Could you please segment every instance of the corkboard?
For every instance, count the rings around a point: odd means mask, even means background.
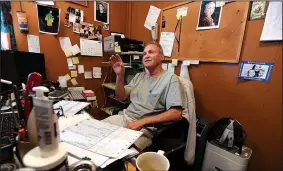
[[[161,16],[165,18],[165,28],[160,27],[160,32],[174,32],[176,26],[178,21],[176,16],[177,12],[177,8],[182,7],[188,7],[187,16],[182,17],[182,24],[180,40],[180,48],[178,53],[178,45],[175,39],[172,53],[171,58],[165,57],[168,59],[175,58],[179,60],[198,60],[208,62],[219,62],[238,63],[241,51],[244,36],[248,10],[249,6],[249,2],[232,2],[228,3],[223,7],[222,12],[220,26],[218,29],[204,30],[196,30],[197,27],[201,2],[186,2],[162,9]],[[180,24],[176,30],[176,37],[179,37]],[[160,26],[162,26],[162,22],[161,20]]]

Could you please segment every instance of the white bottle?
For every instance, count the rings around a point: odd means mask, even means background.
[[[59,135],[58,118],[56,114],[54,114],[53,107],[53,102],[50,100],[45,96],[44,97],[44,92],[49,92],[49,91],[46,87],[42,86],[37,86],[39,87],[34,87],[33,89],[36,93],[36,97],[33,98],[33,111],[34,113],[32,117],[35,117],[36,128],[37,132],[38,145],[40,149],[42,157],[46,157],[50,156],[54,154],[58,151],[58,146],[60,139]]]

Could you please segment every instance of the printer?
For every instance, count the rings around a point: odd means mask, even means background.
[[[143,41],[140,41],[132,39],[127,38],[123,38],[119,35],[110,35],[112,36],[105,37],[104,40],[104,52],[112,53],[129,52],[143,52],[144,46],[144,45]]]

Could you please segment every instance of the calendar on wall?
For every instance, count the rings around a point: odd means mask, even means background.
[[[103,54],[102,43],[101,41],[97,41],[85,39],[80,39],[80,45],[81,51],[81,55],[90,56],[101,56],[102,58]]]

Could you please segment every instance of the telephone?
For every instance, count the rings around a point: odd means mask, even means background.
[[[158,37],[158,25],[156,22],[155,26],[152,26],[152,28],[151,33],[153,41],[157,41]]]

